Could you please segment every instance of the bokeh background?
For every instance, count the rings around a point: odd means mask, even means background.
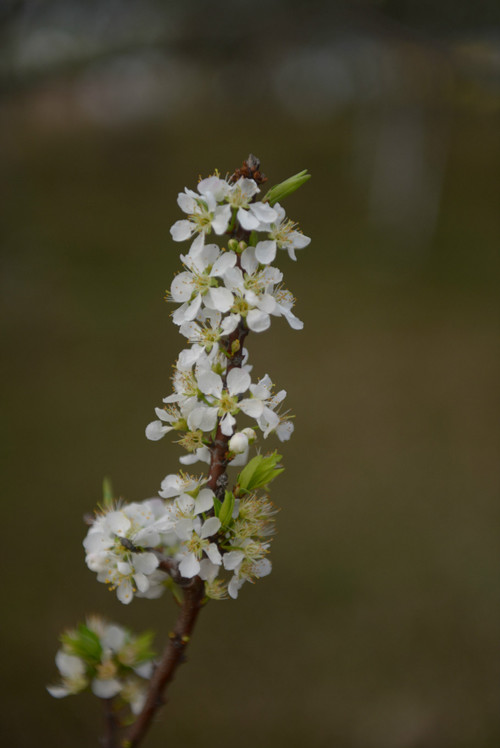
[[[285,204],[313,241],[295,264],[279,257],[306,328],[298,334],[277,319],[269,333],[247,341],[256,370],[286,388],[296,416],[296,434],[283,448],[286,469],[272,496],[282,508],[273,553],[275,573],[231,602],[211,603],[202,614],[186,666],[177,674],[167,708],[145,745],[344,748],[496,748],[500,743],[500,582],[498,269],[500,137],[500,10],[496,1],[390,0],[376,2],[133,0],[3,0],[0,6],[0,153],[2,180],[3,500],[2,745],[29,748],[40,744],[86,748],[99,743],[100,705],[87,695],[56,702],[44,689],[56,676],[54,659],[59,631],[95,611],[139,629],[156,628],[161,648],[176,611],[171,600],[137,601],[125,608],[84,567],[82,517],[100,500],[103,475],[111,476],[117,493],[131,501],[153,496],[165,474],[176,470],[179,450],[165,440],[153,445],[143,435],[155,407],[170,390],[170,367],[183,344],[162,296],[180,262],[168,228],[179,216],[176,193],[216,168],[229,173],[252,151],[273,183],[307,167],[314,178]]]

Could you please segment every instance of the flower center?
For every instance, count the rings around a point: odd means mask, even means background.
[[[219,414],[220,416],[226,413],[231,413],[237,410],[237,396],[231,396],[228,391],[223,391],[223,392],[219,401]]]

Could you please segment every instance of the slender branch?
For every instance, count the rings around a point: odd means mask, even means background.
[[[102,742],[103,748],[117,748],[117,737],[119,725],[116,713],[114,707],[114,698],[108,698],[103,700],[103,702],[105,713],[105,732],[101,742]]]
[[[194,577],[191,584],[184,589],[184,600],[173,631],[159,663],[151,679],[149,690],[145,704],[137,719],[131,727],[127,737],[122,744],[124,748],[136,748],[145,736],[158,709],[165,701],[164,692],[174,676],[177,668],[185,659],[185,651],[188,644],[203,602],[204,594],[204,582],[198,577]]]

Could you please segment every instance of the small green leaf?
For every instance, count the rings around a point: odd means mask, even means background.
[[[109,477],[104,477],[103,482],[103,507],[106,509],[111,508],[113,501],[114,495],[113,497],[113,492],[111,480]]]
[[[156,654],[152,647],[152,645],[154,638],[154,632],[150,631],[147,631],[133,638],[132,644],[136,657],[136,664],[152,659]]]
[[[238,477],[238,484],[240,492],[250,492],[255,490],[268,484],[284,471],[284,468],[278,467],[278,463],[282,456],[275,452],[267,456],[258,455],[249,461]]]
[[[83,659],[88,664],[93,665],[101,662],[102,648],[98,635],[82,623],[78,627],[77,631],[66,632],[62,634],[61,640],[68,652]]]
[[[226,491],[224,501],[221,506],[219,512],[218,516],[221,522],[221,526],[224,527],[228,525],[231,520],[234,507],[235,499],[234,494],[230,491]]]
[[[222,506],[222,502],[215,496],[214,497],[214,512],[216,517],[219,517],[220,510]]]
[[[279,184],[272,187],[266,194],[263,199],[263,201],[267,201],[271,206],[280,201],[295,191],[310,179],[311,175],[307,173],[307,169],[306,169],[285,180]]]

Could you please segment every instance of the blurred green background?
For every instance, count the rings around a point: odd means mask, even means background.
[[[237,602],[211,602],[201,617],[186,665],[175,678],[168,705],[145,745],[344,748],[496,748],[500,743],[500,578],[498,281],[500,122],[499,7],[495,2],[214,2],[8,2],[0,9],[0,154],[3,189],[2,271],[4,518],[2,745],[26,748],[41,744],[85,748],[99,744],[100,704],[89,696],[54,701],[44,689],[54,678],[58,632],[95,611],[139,630],[154,627],[161,648],[176,612],[168,598],[122,606],[84,566],[82,517],[98,502],[105,474],[128,501],[154,496],[164,475],[177,469],[178,447],[146,441],[143,429],[170,388],[170,367],[183,344],[162,297],[180,263],[168,229],[180,217],[176,193],[217,168],[230,172],[252,151],[273,183],[307,167],[314,178],[286,203],[287,211],[314,240],[295,264],[279,257],[305,327],[299,334],[277,319],[269,333],[247,340],[256,374],[270,373],[296,414],[296,433],[283,450],[286,471],[272,493],[281,510],[271,577],[243,590]]]

